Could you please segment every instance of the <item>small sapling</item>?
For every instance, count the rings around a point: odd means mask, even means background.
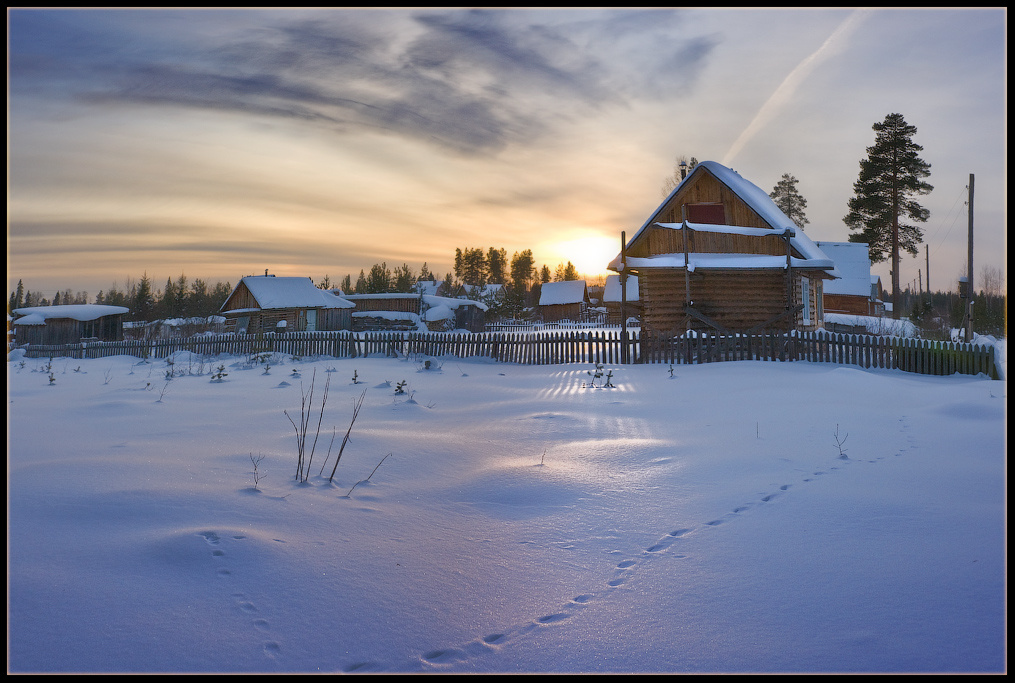
[[[254,485],[254,490],[259,490],[258,487],[259,481],[265,477],[266,475],[259,470],[259,466],[264,457],[261,453],[255,458],[251,452],[250,454],[250,459],[252,463],[253,469],[252,473]]]
[[[840,438],[839,433],[839,425],[837,424],[835,433],[834,435],[837,448],[839,452],[839,459],[845,460],[849,459],[844,450],[843,445],[848,437],[848,433],[844,436]]]

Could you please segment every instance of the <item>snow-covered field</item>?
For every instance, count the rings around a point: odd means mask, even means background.
[[[166,362],[124,357],[79,361],[26,359],[8,361],[8,670],[20,672],[996,672],[1006,671],[1006,382],[966,376],[935,377],[823,364],[758,362],[607,367],[613,387],[591,386],[590,365],[528,366],[438,359],[426,370],[420,359],[273,359],[269,370],[236,357],[201,363],[180,355],[168,380]],[[308,481],[296,483],[296,434],[283,410],[300,422],[301,397],[314,383],[307,451],[322,422]],[[332,483],[327,481],[359,395],[366,396]],[[211,381],[220,364],[228,375]]]

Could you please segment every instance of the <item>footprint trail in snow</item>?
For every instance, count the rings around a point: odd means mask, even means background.
[[[540,629],[562,625],[591,603],[618,595],[617,590],[631,579],[639,569],[648,565],[653,559],[676,549],[673,557],[684,558],[688,556],[679,552],[679,540],[691,534],[700,533],[729,522],[755,507],[772,503],[792,489],[794,484],[784,483],[750,501],[737,506],[727,514],[702,522],[696,526],[680,526],[666,533],[636,556],[625,559],[616,564],[600,589],[577,595],[556,610],[525,622],[483,635],[462,645],[434,649],[421,654],[419,658],[397,668],[388,668],[379,662],[359,661],[342,667],[342,672],[419,671],[453,671],[456,665],[486,654],[496,653],[516,641]],[[871,459],[855,460],[848,457],[836,459],[837,464],[804,477],[801,481],[805,483],[855,462],[875,463],[888,457],[882,455]],[[894,452],[893,456],[901,456],[907,451],[916,448],[915,440],[910,432],[907,419],[904,415],[899,420],[899,427],[906,440],[906,445]]]

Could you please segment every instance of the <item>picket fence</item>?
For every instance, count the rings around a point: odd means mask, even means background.
[[[646,333],[601,330],[531,333],[351,332],[347,331],[270,333],[261,335],[212,335],[150,341],[86,342],[61,346],[31,345],[23,347],[27,358],[70,357],[78,359],[125,355],[147,358],[164,358],[183,350],[204,356],[280,354],[303,358],[321,356],[340,358],[377,357],[485,357],[500,362],[535,365],[576,363],[597,364],[644,363],[689,364],[743,360],[821,362],[900,370],[929,375],[984,374],[995,380],[1000,377],[992,347],[960,342],[944,342],[909,338],[816,332],[707,335],[673,338],[658,338]]]

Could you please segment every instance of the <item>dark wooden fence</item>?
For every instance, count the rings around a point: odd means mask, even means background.
[[[145,358],[164,358],[183,350],[206,356],[280,354],[301,357],[327,356],[339,358],[428,356],[481,357],[517,364],[621,363],[625,355],[629,363],[692,364],[738,360],[803,361],[854,365],[866,368],[898,369],[921,374],[984,374],[993,379],[999,378],[992,347],[966,343],[932,341],[909,338],[829,333],[825,331],[796,333],[769,333],[662,338],[639,332],[628,333],[626,340],[621,330],[524,333],[321,332],[299,332],[257,335],[215,335],[152,341],[91,342],[59,346],[31,345],[24,348],[28,358],[66,356],[89,359],[122,354]]]

